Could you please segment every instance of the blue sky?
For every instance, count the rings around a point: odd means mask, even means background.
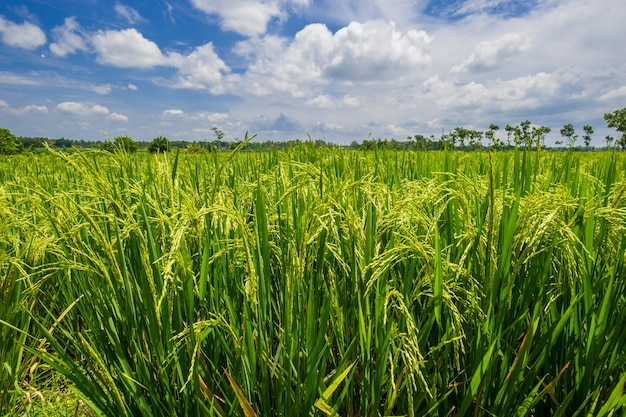
[[[143,142],[162,135],[174,140],[214,140],[213,126],[223,131],[226,139],[242,138],[246,131],[259,134],[259,140],[284,140],[308,137],[342,143],[373,137],[404,139],[415,134],[438,135],[459,125],[485,131],[492,122],[502,127],[525,120],[552,128],[547,143],[560,139],[559,128],[571,122],[580,136],[585,123],[595,127],[594,144],[600,146],[606,134],[616,134],[607,128],[602,114],[626,106],[626,52],[623,19],[626,14],[626,3],[622,0],[196,0],[128,0],[115,2],[99,0],[10,0],[0,5],[0,124],[17,135],[96,140],[125,134]]]

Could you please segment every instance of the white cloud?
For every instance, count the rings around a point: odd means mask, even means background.
[[[170,64],[179,69],[172,86],[176,88],[208,89],[215,93],[222,92],[220,84],[222,77],[222,73],[228,72],[229,68],[214,51],[212,43],[208,43],[194,49],[192,53],[186,56],[176,53],[169,54]]]
[[[386,130],[390,132],[393,136],[398,137],[404,138],[407,135],[411,133],[410,131],[403,127],[391,124],[386,126]]]
[[[179,116],[184,114],[184,112],[182,110],[178,109],[166,109],[162,114],[162,116]]]
[[[273,0],[191,0],[191,3],[197,8],[209,14],[214,14],[219,16],[221,20],[221,26],[223,29],[233,31],[246,36],[262,35],[266,32],[268,24],[272,18],[284,16],[281,7],[281,2]]]
[[[187,113],[180,109],[166,109],[161,115],[161,117],[166,119],[171,120],[177,119],[187,121],[207,121],[213,123],[218,123],[226,121],[229,117],[227,113],[197,111],[192,113]]]
[[[325,84],[333,81],[352,82],[388,81],[401,78],[420,68],[424,68],[431,61],[426,51],[431,38],[423,31],[411,30],[404,32],[397,30],[394,22],[370,21],[363,23],[354,22],[333,34],[325,25],[319,24],[308,25],[296,34],[291,44],[284,38],[269,35],[240,42],[233,51],[238,54],[252,60],[246,75],[247,91],[257,95],[269,94],[275,92],[285,92],[295,97],[303,97],[308,94],[307,89],[314,89],[316,84]]]
[[[124,115],[116,113],[111,113],[106,118],[107,120],[116,121],[128,122],[128,117]]]
[[[136,10],[131,7],[122,4],[117,2],[114,7],[115,12],[120,16],[126,20],[131,25],[145,21],[145,20]]]
[[[177,69],[177,73],[172,80],[166,81],[161,80],[160,84],[174,88],[199,89],[206,89],[215,94],[223,92],[221,83],[223,74],[229,72],[229,68],[214,50],[212,42],[197,47],[187,55],[176,52],[163,54],[157,44],[147,39],[140,33],[134,29],[118,30],[98,31],[91,39],[98,55],[98,62],[118,67],[133,68],[151,68],[157,66],[173,67]],[[132,90],[138,88],[130,83],[129,88]]]
[[[32,23],[26,22],[19,24],[6,20],[3,16],[0,16],[0,40],[5,44],[9,46],[30,50],[38,48],[46,43],[46,36],[40,28]]]
[[[322,108],[328,109],[333,107],[333,101],[330,95],[324,94],[320,95],[318,95],[318,96],[307,101],[307,104],[317,106],[317,107]]]
[[[210,114],[205,114],[203,115],[206,119],[207,120],[212,123],[219,123],[224,121],[228,119],[228,114],[224,113],[208,113]]]
[[[137,91],[138,89],[139,88],[135,85],[131,83],[132,84],[128,84],[127,88],[132,91]]]
[[[470,55],[463,63],[453,68],[452,73],[465,72],[480,72],[492,70],[502,66],[512,61],[515,57],[528,50],[531,45],[530,37],[525,33],[509,33],[493,41],[482,41],[476,48],[475,52]]]
[[[104,106],[99,105],[95,105],[90,108],[91,113],[99,115],[108,115],[109,113],[109,109]]]
[[[104,84],[100,85],[92,86],[91,87],[90,89],[94,92],[98,94],[107,95],[105,94],[110,94],[112,90],[112,85],[110,84]]]
[[[334,109],[346,107],[358,107],[360,103],[358,99],[353,96],[345,95],[342,97],[334,97],[329,94],[321,94],[317,96],[306,101],[306,104],[314,106],[323,109]]]
[[[357,21],[362,22],[377,19],[388,21],[393,21],[401,27],[409,27],[414,26],[415,22],[419,17],[419,13],[427,2],[427,0],[396,0],[392,1],[384,0],[320,0],[312,2],[309,12],[318,19],[316,21],[332,22],[340,24],[346,24],[353,21]]]
[[[91,106],[87,104],[80,102],[62,102],[57,105],[56,108],[64,113],[82,116],[97,115],[108,115],[110,111],[106,107],[99,105],[95,105]]]
[[[15,109],[14,108],[13,114],[21,116],[26,115],[33,115],[48,114],[48,110],[47,106],[43,105],[29,105],[22,107]]]
[[[115,30],[99,31],[92,37],[91,41],[98,55],[98,62],[111,65],[118,67],[131,68],[150,68],[156,66],[168,64],[168,59],[162,53],[158,46],[153,42],[143,37],[143,35],[134,29],[126,29],[124,30]]]
[[[345,95],[342,101],[345,106],[350,107],[358,107],[360,104],[360,102],[358,98],[353,96]]]
[[[0,99],[0,111],[6,114],[9,114],[15,116],[31,116],[47,114],[48,110],[47,106],[43,105],[29,105],[17,108],[13,108],[6,102]]]
[[[371,21],[361,24],[354,21],[334,34],[334,52],[326,71],[331,77],[345,80],[360,81],[377,81],[391,79],[399,77],[410,71],[430,63],[430,57],[425,51],[432,38],[423,31],[410,30],[404,34],[397,30],[394,22]]]
[[[462,109],[470,108],[483,110],[490,109],[508,110],[536,108],[545,105],[549,105],[562,98],[558,93],[563,84],[570,82],[577,76],[573,73],[565,70],[553,73],[547,73],[541,72],[537,74],[519,77],[508,80],[495,80],[491,82],[470,82],[459,86],[450,81],[430,81],[430,93],[434,96],[436,104],[443,110]]]
[[[626,86],[622,86],[622,87],[615,89],[614,89],[603,95],[599,97],[599,100],[610,100],[617,99],[626,98]]]
[[[65,19],[63,26],[58,26],[52,29],[52,37],[56,41],[50,44],[50,50],[54,55],[64,57],[77,51],[83,51],[87,50],[87,45],[84,38],[84,35],[79,25],[76,21],[75,17],[70,17]]]

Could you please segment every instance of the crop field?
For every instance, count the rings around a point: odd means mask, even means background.
[[[598,416],[623,415],[626,393],[626,152],[474,151],[361,151],[303,145],[282,151],[155,154],[91,151],[9,156],[0,161],[0,415],[179,416]],[[54,397],[72,393],[63,411],[50,405]]]

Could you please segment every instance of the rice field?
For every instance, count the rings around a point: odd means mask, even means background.
[[[528,151],[482,152],[436,151],[360,151],[304,146],[271,152],[137,154],[84,152],[10,156],[0,159],[0,415],[33,415],[34,405],[44,415],[139,416],[622,416],[626,399],[626,154],[618,152],[560,153]],[[65,414],[46,414],[51,392],[73,391],[77,399]]]

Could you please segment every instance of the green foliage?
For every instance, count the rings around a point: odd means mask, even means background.
[[[521,122],[516,126],[513,126],[509,124],[506,125],[505,129],[509,143],[512,137],[516,148],[522,146],[523,144],[526,149],[530,149],[532,147],[534,140],[534,135],[538,132],[531,130],[531,123],[528,119]]]
[[[60,148],[70,148],[74,145],[73,141],[68,139],[62,138],[61,138],[54,141],[54,146]]]
[[[569,148],[573,148],[578,137],[579,136],[575,134],[575,130],[572,124],[566,124],[561,128],[560,132],[561,136],[567,138]]]
[[[148,151],[151,153],[163,153],[171,151],[171,142],[165,137],[160,136],[155,138],[154,138],[148,147]]]
[[[211,130],[213,131],[216,139],[215,140],[219,142],[220,142],[223,140],[224,136],[224,132],[216,127],[213,127]]]
[[[121,135],[114,138],[115,143],[118,149],[124,151],[128,153],[132,153],[136,152],[138,148],[138,144],[130,137],[125,135]]]
[[[117,149],[117,148],[116,144],[109,140],[106,140],[106,141],[102,143],[100,149],[111,153],[115,152]]]
[[[489,140],[489,148],[495,150],[500,149],[504,146],[503,145],[502,141],[494,134],[501,128],[499,126],[494,124],[490,124],[489,129],[489,130],[484,133],[485,137],[485,138]]]
[[[192,144],[188,144],[186,148],[186,152],[194,154],[204,153],[206,150],[206,148],[200,144],[196,143],[190,143]]]
[[[194,154],[182,152],[155,158],[143,154],[57,153],[0,160],[0,314],[0,359],[21,372],[0,374],[0,387],[15,387],[0,393],[0,415],[17,413],[25,390],[35,392],[42,382],[27,375],[33,355],[58,384],[71,384],[94,415],[133,416],[205,415],[209,416],[410,415],[621,415],[626,397],[626,268],[626,155],[622,153],[460,152],[453,151],[403,152],[378,147],[375,152],[317,147],[311,142],[288,150],[257,153],[239,152],[250,142],[247,136],[232,153]]]
[[[621,145],[622,149],[626,149],[626,108],[616,110],[613,112],[604,114],[604,118],[609,128],[614,128],[623,135],[617,139],[617,143]]]
[[[593,127],[587,124],[583,126],[583,129],[585,133],[583,136],[583,140],[586,148],[589,148],[591,140],[591,136],[594,132]]]
[[[22,142],[14,135],[12,133],[9,129],[0,127],[0,155],[7,155],[16,154],[22,152],[23,148]]]

